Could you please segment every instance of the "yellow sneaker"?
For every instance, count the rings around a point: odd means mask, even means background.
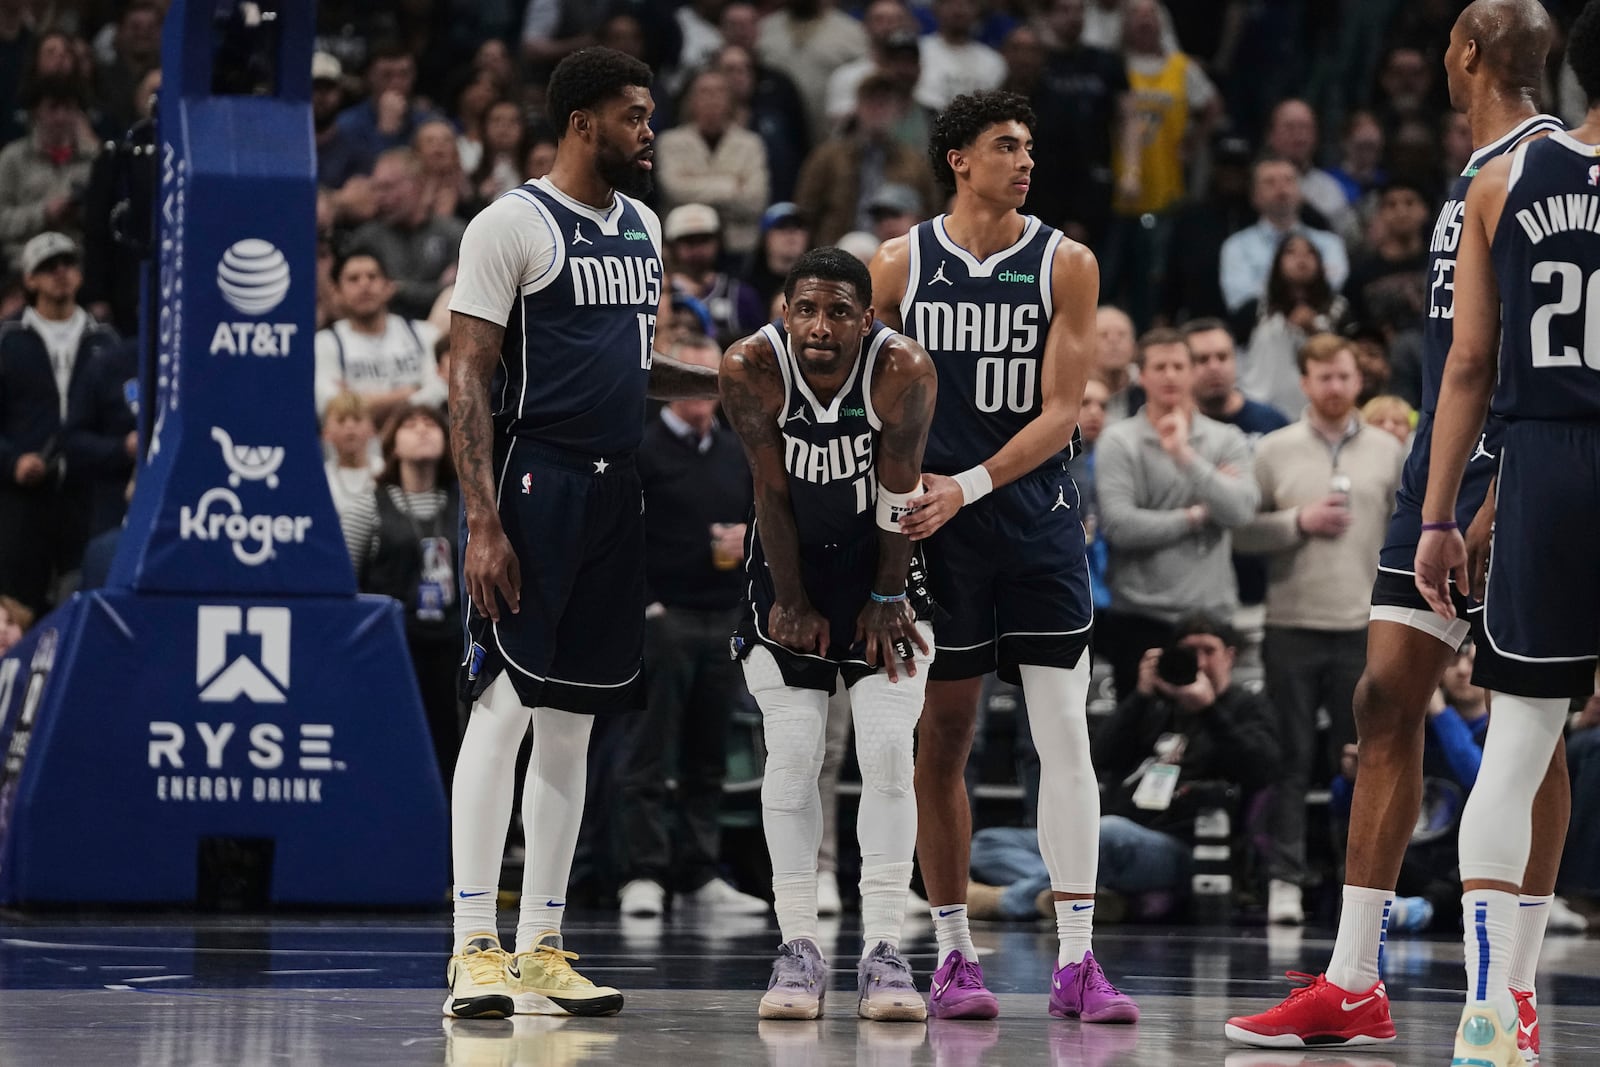
[[[1524,1067],[1524,1059],[1517,1045],[1514,1027],[1510,1029],[1504,1027],[1493,1009],[1483,1006],[1468,1005],[1464,1010],[1456,1035],[1452,1067]]]
[[[543,936],[532,951],[515,954],[506,970],[518,1014],[543,1015],[606,1016],[619,1013],[624,1003],[622,994],[614,988],[597,986],[574,970],[569,961],[578,960],[578,955],[564,950],[561,935],[553,933]]]
[[[508,956],[500,946],[497,936],[491,932],[470,936],[463,951],[451,957],[447,969],[447,982],[450,992],[443,1005],[443,1014],[456,1018],[476,1018],[503,1019],[514,1015],[513,990],[507,979]]]

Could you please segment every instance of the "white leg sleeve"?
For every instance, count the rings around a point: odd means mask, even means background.
[[[1492,711],[1479,772],[1462,815],[1459,843],[1461,880],[1486,880],[1521,885],[1531,845],[1531,811],[1533,800],[1565,725],[1568,702],[1564,699],[1528,698],[1496,693],[1492,697]]]
[[[495,931],[495,903],[513,801],[515,760],[530,720],[530,712],[522,706],[509,677],[502,673],[473,706],[459,753],[452,791],[452,822],[454,935],[458,949],[471,934]]]
[[[593,716],[542,707],[533,710],[533,745],[524,783],[523,818],[527,847],[517,937],[517,951],[529,951],[542,933],[560,932],[569,878],[586,797],[587,759]]]
[[[1037,822],[1040,848],[1055,892],[1093,894],[1097,876],[1100,811],[1099,790],[1091,762],[1086,710],[1090,676],[1089,656],[1085,653],[1073,669],[1023,665],[1020,671],[1032,734],[1042,767]]]

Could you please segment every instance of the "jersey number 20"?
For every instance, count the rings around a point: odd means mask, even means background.
[[[1006,358],[997,356],[978,359],[976,366],[976,407],[980,412],[989,413],[998,412],[1004,408],[1017,413],[1027,413],[1033,411],[1036,393],[1037,361],[1030,357]]]
[[[1532,266],[1531,281],[1535,284],[1560,283],[1559,298],[1539,307],[1531,316],[1531,358],[1534,367],[1574,367],[1582,365],[1600,371],[1600,270],[1589,276],[1586,283],[1582,268],[1574,263],[1562,261],[1543,261]],[[1553,319],[1575,313],[1584,308],[1583,350],[1573,345],[1562,345],[1559,352],[1555,351],[1552,341]]]

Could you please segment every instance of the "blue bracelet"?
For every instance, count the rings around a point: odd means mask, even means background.
[[[875,592],[870,593],[871,598],[874,602],[883,604],[904,602],[908,600],[908,595],[905,591],[897,595],[887,596],[881,595]]]

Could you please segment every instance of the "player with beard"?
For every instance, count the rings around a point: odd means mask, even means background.
[[[610,1015],[622,1009],[621,993],[594,985],[572,968],[559,931],[586,788],[586,757],[593,715],[635,710],[644,699],[640,670],[645,599],[642,493],[632,457],[643,435],[645,397],[716,397],[716,372],[652,355],[657,316],[666,313],[660,222],[635,196],[648,192],[652,164],[651,71],[618,51],[592,47],[561,61],[548,84],[548,111],[560,131],[556,162],[548,175],[505,194],[476,217],[463,237],[452,311],[451,436],[464,506],[463,572],[470,603],[461,696],[472,705],[453,788],[454,946],[444,1013],[459,1017],[502,1017],[512,1013]],[[532,745],[522,801],[527,854],[514,956],[501,950],[494,905],[511,809],[516,755],[531,726]]]

